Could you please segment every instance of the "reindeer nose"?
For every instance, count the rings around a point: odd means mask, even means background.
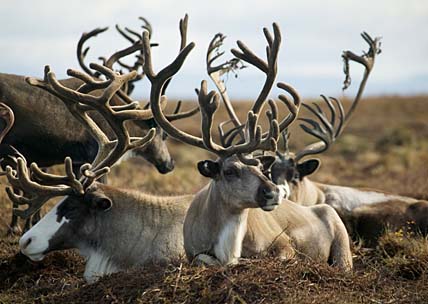
[[[164,174],[171,172],[174,169],[175,165],[175,161],[172,159],[171,161],[166,163],[162,163],[161,165],[157,166],[159,173]]]
[[[262,191],[263,197],[267,200],[274,199],[275,195],[275,193],[269,189],[263,189]]]
[[[21,250],[25,250],[31,243],[32,242],[32,238],[30,237],[27,239],[21,239],[20,244]]]

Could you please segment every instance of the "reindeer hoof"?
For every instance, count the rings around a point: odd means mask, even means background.
[[[200,254],[196,256],[193,261],[194,264],[199,266],[204,265],[209,265],[207,266],[214,265],[220,265],[220,262],[215,258],[209,255],[204,254]]]

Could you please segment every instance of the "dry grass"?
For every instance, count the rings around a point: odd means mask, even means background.
[[[428,298],[428,241],[423,238],[409,238],[399,233],[391,233],[383,237],[378,247],[372,250],[354,247],[354,272],[344,274],[331,267],[304,262],[285,263],[274,259],[247,260],[236,266],[221,268],[201,268],[178,264],[163,268],[156,266],[120,273],[104,278],[94,285],[86,285],[82,278],[84,266],[83,259],[73,252],[52,253],[42,262],[37,264],[29,262],[18,254],[17,238],[4,237],[10,214],[10,206],[3,191],[0,192],[0,303],[144,303],[148,302],[165,303],[315,303],[425,303]],[[318,181],[353,186],[371,187],[428,199],[428,97],[402,98],[396,97],[365,99],[343,136],[330,151],[321,157],[323,165],[313,178]],[[111,175],[111,183],[118,186],[165,194],[194,193],[208,181],[196,171],[196,162],[210,156],[204,152],[172,142],[169,148],[177,161],[177,169],[164,177],[141,160],[132,160],[115,167]],[[311,141],[295,126],[292,130],[292,148],[300,147]],[[198,117],[186,122],[179,123],[189,131],[197,133],[199,126]],[[241,118],[248,105],[242,102],[239,106]]]

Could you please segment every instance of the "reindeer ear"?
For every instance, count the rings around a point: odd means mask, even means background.
[[[112,200],[106,197],[98,197],[97,199],[96,197],[95,203],[96,207],[101,210],[106,211],[110,210],[112,206]]]
[[[299,173],[301,179],[306,176],[310,175],[316,171],[319,168],[320,164],[320,160],[318,159],[309,159],[297,165],[297,169]]]
[[[220,173],[220,166],[217,162],[210,160],[204,160],[206,161],[202,161],[198,162],[197,166],[200,173],[201,174],[206,177],[212,178],[216,178]]]
[[[276,157],[272,156],[260,156],[256,158],[261,162],[264,171],[270,169],[271,165],[272,166],[276,159]]]
[[[89,203],[91,207],[95,209],[99,209],[105,211],[109,211],[107,210],[111,209],[113,203],[112,202],[110,198],[105,195],[102,191],[94,190],[96,191],[92,191],[85,194],[85,200]]]

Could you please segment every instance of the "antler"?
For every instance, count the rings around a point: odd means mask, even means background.
[[[143,66],[144,62],[143,50],[142,37],[142,33],[130,29],[126,27],[123,29],[118,25],[114,26],[118,32],[127,40],[133,45],[125,49],[119,51],[111,55],[109,59],[105,60],[105,65],[112,70],[113,64],[118,63],[121,67],[126,68],[129,72],[136,71]],[[140,54],[136,55],[137,59],[133,65],[128,65],[120,61],[120,59],[137,51],[140,51]],[[153,33],[153,29],[151,25],[148,20],[143,17],[138,17],[143,23],[141,28],[149,33],[149,38],[151,38]],[[141,73],[136,76],[136,78],[130,81],[131,83],[140,80],[144,77],[144,73]],[[151,43],[150,45],[151,47],[158,46],[158,43]]]
[[[193,42],[185,46],[173,62],[162,70],[157,74],[154,73],[152,65],[151,52],[149,46],[148,34],[144,33],[143,39],[145,46],[145,62],[144,69],[147,76],[152,84],[150,98],[151,106],[155,120],[164,131],[169,135],[183,142],[209,151],[223,158],[236,154],[239,155],[251,152],[262,146],[267,148],[267,142],[262,141],[262,136],[261,127],[257,125],[258,115],[250,111],[246,123],[247,141],[236,146],[224,147],[213,142],[211,132],[214,114],[218,110],[219,104],[219,95],[213,91],[208,92],[206,81],[202,81],[200,89],[196,91],[198,95],[198,100],[201,113],[202,133],[202,138],[191,135],[176,128],[167,120],[160,107],[161,101],[167,98],[161,95],[162,89],[166,81],[172,77],[181,67],[185,59],[194,46]],[[278,124],[276,120],[272,120],[271,126],[274,129],[270,132],[274,135],[277,134]],[[276,139],[268,140],[269,144],[273,145],[272,149],[276,149]]]
[[[99,34],[104,32],[108,30],[108,26],[104,28],[97,28],[93,30],[88,33],[84,32],[78,42],[77,49],[77,57],[79,64],[84,71],[88,74],[93,77],[96,77],[95,73],[89,68],[85,64],[84,60],[90,48],[91,47],[86,47],[83,51],[83,47],[87,40],[98,35]]]
[[[4,120],[5,124],[5,128],[1,131],[0,136],[0,143],[2,143],[4,138],[8,133],[12,127],[15,121],[15,117],[13,111],[9,106],[2,102],[0,102],[0,118]]]
[[[102,64],[113,70],[113,65],[117,63],[122,67],[127,69],[129,72],[133,71],[137,71],[142,67],[143,63],[142,34],[141,34],[126,27],[124,30],[117,25],[116,26],[116,30],[127,40],[132,43],[132,45],[116,52],[107,58],[103,57],[98,58],[104,63]],[[88,33],[83,33],[78,43],[77,52],[78,61],[83,70],[92,77],[97,78],[101,75],[97,72],[94,72],[83,62],[90,48],[86,47],[83,51],[83,47],[87,40],[107,30],[108,27],[104,28],[98,28]],[[133,83],[140,80],[144,77],[144,73],[139,73],[137,77],[129,81],[129,83],[124,84],[123,91],[118,91],[119,98],[122,98],[125,103],[129,101],[127,97],[132,91],[134,86]],[[122,58],[138,51],[141,53],[136,56],[136,61],[131,65],[126,64],[121,61]],[[149,31],[152,35],[152,26],[145,18],[139,17],[143,22],[142,28]],[[155,42],[152,46],[158,46]]]
[[[108,79],[105,81],[97,81],[78,71],[69,69],[66,74],[80,79],[85,82],[85,85],[76,90],[69,89],[58,82],[54,73],[50,71],[50,66],[45,66],[45,79],[42,81],[32,78],[27,78],[27,82],[47,90],[61,99],[76,118],[85,125],[91,134],[97,141],[99,148],[97,155],[92,165],[95,170],[105,166],[111,166],[128,150],[148,144],[155,134],[154,128],[144,137],[131,138],[125,126],[125,121],[130,120],[145,120],[152,117],[151,110],[140,110],[138,102],[133,102],[129,104],[118,106],[111,106],[110,101],[123,84],[136,76],[136,71],[127,74],[121,75],[103,66],[93,63],[89,66],[103,75]],[[118,140],[110,141],[108,137],[86,112],[91,110],[95,110],[102,115],[113,131]],[[90,92],[94,90],[102,90],[102,94],[98,96],[80,92],[84,86],[85,92]]]
[[[303,104],[303,106],[311,112],[320,122],[307,118],[302,118],[298,119],[301,120],[313,127],[311,128],[304,124],[299,125],[305,132],[321,140],[320,141],[309,145],[295,155],[295,160],[297,161],[308,155],[318,154],[326,151],[339,136],[343,129],[345,118],[345,113],[342,105],[340,101],[332,97],[327,98],[325,95],[321,95],[322,99],[325,103],[330,111],[330,121],[327,117],[326,113],[322,110],[318,104],[314,103],[311,105]],[[333,103],[339,108],[338,123],[336,123],[336,110]]]
[[[220,48],[223,44],[225,37],[222,33],[217,33],[213,38],[210,43],[208,47],[206,58],[207,72],[211,79],[214,83],[226,107],[226,109],[232,121],[236,128],[241,125],[241,123],[233,108],[232,104],[227,93],[227,90],[224,81],[220,78],[225,74],[232,72],[236,72],[237,70],[245,68],[241,61],[237,58],[233,58],[219,65],[213,66],[213,63],[224,54],[224,52],[220,52]]]
[[[91,64],[90,67],[106,77],[106,81],[96,81],[89,75],[73,70],[68,70],[67,74],[82,80],[85,84],[81,88],[74,90],[68,88],[59,83],[49,66],[45,66],[45,75],[43,81],[32,78],[25,78],[28,83],[45,89],[61,99],[73,115],[87,128],[98,144],[98,152],[92,164],[83,164],[80,169],[82,176],[78,181],[72,170],[72,162],[70,158],[66,158],[65,162],[66,176],[59,176],[42,172],[36,164],[32,164],[29,173],[23,160],[18,158],[18,169],[15,173],[9,166],[7,174],[9,181],[14,188],[20,189],[24,192],[23,196],[14,194],[12,190],[8,190],[9,197],[16,203],[30,205],[26,210],[14,210],[15,214],[25,218],[39,210],[46,201],[54,196],[73,195],[83,195],[90,185],[99,178],[109,172],[109,168],[128,150],[147,145],[154,137],[156,129],[151,129],[145,137],[137,137],[131,138],[125,126],[125,121],[151,118],[151,110],[140,110],[136,102],[130,104],[118,106],[111,106],[110,101],[123,84],[136,76],[136,72],[121,75],[101,65]],[[95,110],[102,116],[112,129],[116,139],[111,141],[107,136],[87,113]],[[89,93],[95,90],[101,90],[101,95],[95,96]],[[86,91],[83,94],[80,90]]]
[[[218,126],[222,142],[227,146],[231,145],[235,138],[239,133],[243,139],[242,132],[244,125],[240,123],[228,97],[224,83],[220,78],[223,74],[240,68],[238,58],[246,62],[257,67],[266,74],[266,79],[263,88],[254,103],[252,109],[254,113],[258,113],[261,109],[274,83],[277,73],[277,61],[281,40],[281,33],[278,25],[273,23],[274,34],[273,38],[268,29],[264,28],[264,34],[268,43],[266,48],[267,52],[267,61],[263,60],[253,53],[245,44],[240,41],[237,42],[240,51],[232,49],[232,53],[237,57],[223,64],[213,67],[212,62],[224,54],[218,53],[218,49],[222,45],[225,38],[222,34],[217,34],[212,40],[208,49],[207,58],[207,69],[210,76],[213,80],[221,94],[230,118],[229,122],[233,122],[236,127],[226,132],[221,129],[228,121]],[[282,94],[278,96],[279,100],[284,103],[290,112],[279,124],[279,130],[282,131],[296,119],[300,107],[301,99],[297,91],[291,85],[284,83],[278,83],[277,86],[286,92],[293,98],[291,102],[287,96]],[[212,55],[215,50],[217,53],[213,58]],[[269,134],[264,134],[263,137],[269,137]]]
[[[357,94],[352,102],[351,106],[346,114],[340,101],[332,97],[328,98],[321,94],[322,99],[326,104],[330,111],[330,122],[327,116],[321,108],[315,103],[311,106],[304,104],[302,105],[315,115],[319,122],[312,119],[302,118],[301,120],[313,127],[311,128],[304,124],[300,125],[305,132],[321,140],[307,146],[296,154],[296,162],[307,155],[319,154],[327,150],[331,145],[342,133],[360,100],[364,90],[367,81],[375,61],[376,55],[381,53],[380,44],[380,37],[373,39],[365,32],[360,35],[369,45],[369,51],[359,56],[350,51],[345,51],[342,56],[344,63],[345,80],[343,89],[347,89],[351,83],[349,71],[349,61],[354,61],[362,64],[365,68],[363,79],[361,81]],[[333,102],[339,110],[339,122],[335,128],[336,111]]]
[[[182,52],[187,45],[187,36],[188,20],[188,16],[189,15],[185,14],[184,18],[180,19],[179,24],[179,28],[181,40],[180,41],[180,46],[179,51]],[[169,80],[166,80],[163,86],[162,91],[162,95],[165,95],[166,91],[167,88],[171,80],[171,78],[167,79]],[[150,37],[150,32],[149,34],[149,39]]]
[[[243,42],[238,40],[237,43],[239,50],[233,49],[231,51],[236,57],[252,65],[253,65],[266,74],[266,79],[263,87],[252,108],[252,110],[255,114],[259,113],[275,81],[277,73],[277,61],[281,40],[281,33],[279,27],[276,23],[273,23],[273,29],[274,35],[273,37],[267,28],[263,28],[263,31],[268,44],[266,50],[267,57],[266,61],[262,59],[252,52]]]
[[[349,61],[353,61],[357,62],[361,64],[365,67],[365,71],[362,79],[356,96],[353,103],[348,111],[347,117],[344,123],[346,125],[349,121],[350,116],[354,111],[360,100],[363,93],[369,76],[371,72],[374,65],[376,56],[381,53],[381,37],[376,37],[373,40],[367,32],[362,32],[361,36],[367,43],[369,45],[369,49],[367,53],[363,52],[363,55],[359,56],[348,50],[343,52],[342,56],[344,63],[344,68],[345,78],[344,83],[343,90],[347,89],[351,83],[350,70]]]
[[[277,83],[278,88],[283,90],[289,94],[293,98],[290,100],[287,96],[282,94],[278,95],[278,99],[285,104],[290,113],[279,123],[279,132],[281,133],[289,127],[297,118],[302,101],[301,98],[296,89],[295,89],[289,84],[281,82]],[[244,125],[240,125],[224,133],[220,125],[219,127],[221,139],[225,146],[230,146],[233,142],[240,131]],[[263,138],[268,138],[270,135],[270,133],[263,134]],[[268,101],[271,103],[274,101],[270,100]]]
[[[24,210],[13,209],[15,214],[23,218],[27,218],[40,209],[46,201],[53,197],[74,194],[83,194],[83,186],[76,178],[71,169],[71,159],[67,158],[65,162],[66,170],[66,176],[57,177],[58,183],[56,186],[44,185],[38,183],[31,180],[31,174],[27,168],[25,160],[21,158],[18,158],[17,165],[17,171],[13,170],[10,166],[7,166],[6,171],[7,178],[12,187],[22,190],[26,196],[15,194],[11,188],[7,186],[6,191],[10,199],[19,205],[25,204],[30,206]],[[34,164],[32,164],[30,171],[31,170],[42,171]]]

